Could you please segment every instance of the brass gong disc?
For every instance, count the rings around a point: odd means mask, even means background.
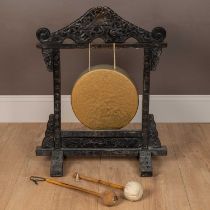
[[[125,126],[132,120],[136,113],[138,108],[138,94],[135,86],[123,70],[119,68],[113,69],[113,66],[103,65],[93,66],[89,71],[85,71],[82,75],[76,82],[73,88],[71,97],[72,108],[75,114],[79,121],[87,127],[93,129],[117,129],[121,128]]]

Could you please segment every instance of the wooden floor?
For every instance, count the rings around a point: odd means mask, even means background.
[[[153,159],[154,176],[150,178],[145,178],[139,177],[139,165],[137,159],[105,158],[88,158],[67,159],[64,164],[65,172],[65,176],[56,179],[71,183],[75,183],[72,178],[73,172],[78,171],[84,174],[103,179],[112,181],[123,184],[130,180],[136,180],[142,183],[144,190],[144,195],[142,200],[137,202],[131,202],[123,200],[119,205],[110,209],[128,210],[210,210],[210,124],[159,124],[158,129],[161,142],[168,147],[168,157],[157,157]],[[46,124],[0,124],[0,210],[7,210],[104,210],[109,208],[104,206],[94,197],[43,182],[37,186],[29,180],[30,175],[44,176],[48,176],[50,163],[49,158],[45,157],[36,157],[34,152],[37,145],[40,145],[44,134]],[[82,181],[78,185],[101,192],[105,189],[104,187]],[[70,125],[64,125],[66,128]]]

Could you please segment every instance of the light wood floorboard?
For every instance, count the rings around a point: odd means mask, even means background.
[[[158,124],[159,136],[163,145],[167,145],[168,149],[168,156],[153,158],[154,177],[146,178],[139,177],[139,161],[135,158],[67,158],[64,163],[65,176],[56,179],[66,182],[83,186],[102,193],[106,187],[82,181],[78,183],[72,179],[73,172],[78,171],[86,175],[111,181],[124,184],[130,180],[135,180],[141,182],[144,188],[144,195],[141,201],[135,202],[131,202],[123,200],[119,205],[111,208],[114,210],[186,210],[210,210],[210,124]],[[50,158],[46,157],[35,157],[35,147],[41,144],[45,129],[46,124],[37,123],[35,124],[0,124],[0,210],[105,210],[110,208],[102,205],[95,197],[45,183],[41,183],[37,186],[28,180],[31,175],[43,176],[45,177],[49,176]],[[79,124],[64,124],[63,128],[80,128]]]

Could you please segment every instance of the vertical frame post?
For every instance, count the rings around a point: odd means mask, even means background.
[[[52,58],[53,72],[53,81],[54,99],[54,133],[55,149],[60,149],[61,147],[62,142],[61,141],[61,82],[60,63],[60,51],[56,49],[54,49],[52,53],[53,59]]]
[[[64,176],[63,175],[63,152],[61,149],[62,145],[61,132],[61,81],[60,62],[60,51],[57,49],[53,49],[52,54],[52,59],[53,79],[54,99],[54,145],[54,150],[52,151],[51,160],[51,164],[50,175],[54,177]]]
[[[144,48],[144,62],[143,79],[143,86],[142,103],[142,128],[143,144],[143,148],[146,149],[148,148],[148,135],[149,117],[149,109],[150,91],[150,49],[148,48]]]
[[[150,80],[151,60],[151,53],[150,48],[144,48],[144,62],[143,81],[143,85],[142,104],[142,133],[143,145],[141,149],[140,150],[139,158],[140,166],[141,176],[152,176],[152,164],[151,153],[148,148],[149,140],[149,134],[148,136],[149,130],[149,109],[150,89]]]

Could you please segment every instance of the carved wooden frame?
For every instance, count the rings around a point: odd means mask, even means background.
[[[150,79],[150,72],[156,69],[162,49],[167,46],[164,42],[166,35],[165,29],[161,27],[156,27],[150,32],[143,29],[123,19],[108,7],[97,7],[89,10],[81,17],[69,25],[57,31],[51,33],[48,28],[42,28],[38,29],[36,34],[39,41],[37,47],[42,49],[42,54],[48,70],[53,73],[54,101],[54,114],[50,114],[42,145],[37,147],[36,154],[42,156],[51,156],[51,165],[50,176],[63,176],[63,156],[92,156],[96,155],[111,156],[135,156],[139,157],[141,176],[152,176],[152,156],[167,155],[167,150],[166,146],[162,146],[159,139],[153,115],[149,113]],[[90,45],[94,48],[99,48],[112,47],[112,43],[116,43],[116,48],[126,48],[130,47],[137,48],[144,48],[144,59],[142,115],[142,129],[130,130],[84,131],[65,131],[61,130],[61,82],[60,59],[60,49],[88,48],[89,43],[98,38],[104,39],[104,44],[96,44]],[[137,43],[127,44],[126,40],[132,37],[137,40]],[[74,44],[66,44],[62,43],[67,39],[74,40]]]

